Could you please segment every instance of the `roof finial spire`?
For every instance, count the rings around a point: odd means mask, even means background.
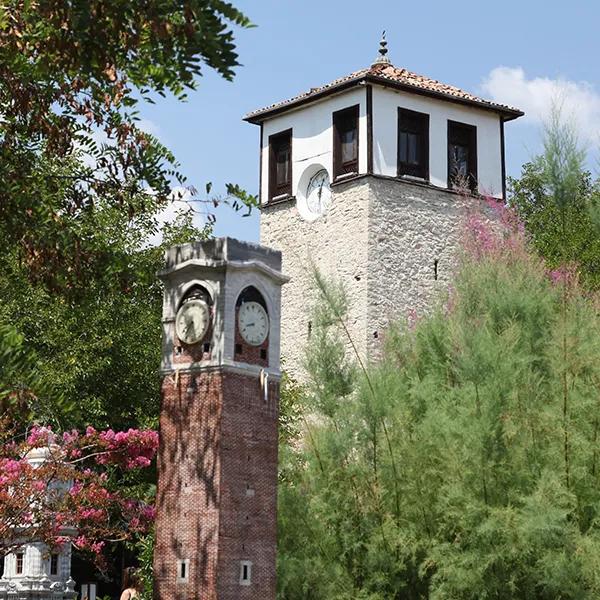
[[[379,65],[386,65],[391,64],[390,60],[387,56],[388,50],[387,45],[386,34],[385,29],[382,33],[382,37],[380,41],[379,48],[379,54],[375,60],[372,64],[372,66]]]

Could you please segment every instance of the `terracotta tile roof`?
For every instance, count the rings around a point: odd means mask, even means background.
[[[318,98],[364,82],[371,82],[416,92],[456,102],[473,105],[498,112],[504,115],[506,121],[524,115],[519,109],[480,98],[470,93],[455,87],[389,64],[375,64],[369,68],[360,70],[335,80],[322,86],[311,89],[294,97],[248,113],[244,118],[248,122],[258,123],[269,117]]]

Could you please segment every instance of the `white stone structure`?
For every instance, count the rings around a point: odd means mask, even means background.
[[[282,314],[282,353],[288,370],[299,376],[311,328],[310,305],[315,299],[311,282],[311,264],[344,284],[350,301],[348,324],[357,348],[364,357],[373,356],[390,321],[427,310],[437,289],[449,287],[461,232],[461,222],[467,211],[481,205],[481,194],[503,201],[505,192],[504,123],[524,114],[519,110],[481,99],[462,90],[395,67],[388,60],[383,39],[379,57],[370,67],[286,101],[252,112],[244,118],[261,127],[260,193],[261,207],[261,243],[283,252],[283,269],[292,279],[283,289]]]
[[[72,600],[76,597],[75,582],[71,576],[71,544],[64,544],[60,552],[52,553],[45,544],[38,542],[29,542],[24,544],[5,556],[3,573],[0,579],[0,600]],[[38,448],[31,451],[26,458],[34,466],[41,464],[46,460],[51,449],[47,448]]]
[[[272,261],[279,260],[278,254],[254,244],[226,237],[208,241],[185,244],[173,247],[166,252],[165,259],[170,285],[165,287],[163,298],[163,350],[160,374],[169,374],[174,370],[173,355],[177,358],[176,367],[180,369],[190,368],[193,364],[185,353],[178,355],[175,346],[176,342],[173,325],[177,311],[183,297],[196,286],[206,287],[212,298],[216,299],[215,311],[224,314],[234,314],[236,301],[243,289],[251,285],[256,287],[264,298],[270,318],[279,323],[280,287],[275,288],[270,284],[274,280],[279,281],[281,277],[277,270],[267,265],[265,255]],[[203,366],[207,368],[224,365],[233,370],[239,362],[234,353],[235,322],[230,320],[224,321],[217,319],[213,325],[215,344],[208,359],[203,359]],[[268,365],[279,365],[280,339],[279,327],[270,332]],[[190,271],[208,267],[214,269],[219,265],[222,270],[221,277],[208,281],[190,278]],[[281,376],[277,367],[253,367],[258,374],[262,369],[276,380]],[[228,256],[227,262],[217,265],[214,259],[215,255]],[[228,286],[224,287],[226,276]],[[288,280],[285,276],[282,283]]]

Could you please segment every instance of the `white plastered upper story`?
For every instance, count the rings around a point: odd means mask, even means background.
[[[477,127],[477,157],[479,192],[501,198],[503,193],[502,116],[494,111],[378,85],[372,85],[372,174],[395,177],[397,173],[398,107],[429,114],[429,183],[437,187],[447,188],[448,156],[447,133],[449,120]],[[299,182],[305,169],[311,165],[320,164],[333,176],[333,112],[359,104],[359,175],[368,173],[368,148],[367,85],[362,84],[333,95],[299,106],[262,122],[261,173],[261,203],[269,201],[269,137],[292,128],[292,195],[297,196]]]

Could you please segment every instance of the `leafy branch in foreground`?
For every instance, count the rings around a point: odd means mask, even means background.
[[[186,90],[194,89],[206,66],[230,81],[238,64],[233,29],[252,26],[247,17],[229,3],[218,0],[152,1],[141,3],[106,0],[91,2],[34,2],[11,0],[0,8],[0,102],[3,108],[0,123],[0,174],[3,184],[0,194],[0,226],[3,238],[21,248],[23,259],[34,271],[61,272],[67,277],[85,263],[86,253],[70,236],[63,235],[64,220],[77,220],[103,201],[130,219],[168,204],[172,185],[186,182],[171,152],[139,126],[138,102],[169,93],[183,101]]]

